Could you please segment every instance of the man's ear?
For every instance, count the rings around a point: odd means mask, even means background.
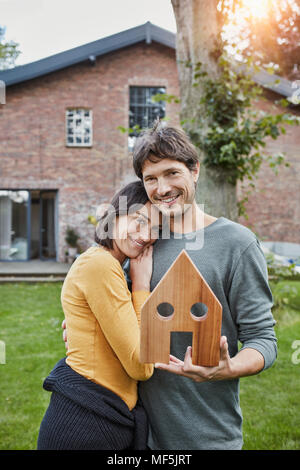
[[[192,171],[195,184],[198,180],[200,172],[200,163],[198,160],[195,167]]]

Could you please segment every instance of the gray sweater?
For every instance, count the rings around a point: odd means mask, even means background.
[[[230,356],[237,355],[239,340],[243,348],[254,348],[263,355],[265,361],[264,370],[272,365],[277,355],[276,339],[273,327],[275,323],[271,312],[272,302],[272,295],[268,285],[266,262],[258,240],[250,230],[241,225],[222,217],[201,231],[195,233],[195,240],[199,240],[204,236],[203,247],[195,250],[191,238],[192,234],[182,235],[178,238],[172,234],[170,239],[159,239],[155,244],[151,287],[152,291],[180,252],[185,249],[223,306],[222,327],[222,335],[227,336]],[[139,384],[139,393],[150,422],[149,448],[157,450],[241,449],[243,444],[242,433],[242,415],[239,402],[239,380],[231,380],[201,383],[197,383],[187,378],[156,369],[151,379]],[[183,359],[187,346],[191,344],[191,333],[173,333],[171,339],[171,354]]]

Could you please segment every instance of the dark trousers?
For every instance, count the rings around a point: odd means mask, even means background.
[[[123,400],[111,391],[85,378],[77,373],[66,364],[65,359],[61,359],[56,365],[50,374],[45,380],[43,385],[44,389],[51,392],[50,403],[43,418],[40,428],[37,446],[37,450],[120,450],[131,449],[142,450],[146,448],[148,428],[147,417],[143,408],[139,402],[133,410],[129,409]]]
[[[38,439],[37,450],[121,450],[130,448],[133,442],[134,430],[116,423],[111,422],[108,418],[100,416],[89,410],[82,407],[68,398],[54,391],[51,396],[50,403],[41,424]]]

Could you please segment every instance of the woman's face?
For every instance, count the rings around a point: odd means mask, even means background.
[[[148,202],[135,212],[131,214],[117,217],[114,229],[113,249],[113,253],[121,263],[127,258],[135,258],[148,246],[154,243],[158,237],[159,227],[159,214],[156,208],[149,202]]]

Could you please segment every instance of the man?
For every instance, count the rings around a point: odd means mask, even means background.
[[[138,137],[133,154],[133,165],[137,176],[142,179],[150,201],[156,205],[169,223],[169,236],[160,238],[154,246],[151,292],[181,251],[185,249],[223,306],[219,367],[202,367],[193,365],[191,359],[191,334],[182,332],[171,335],[171,357],[169,365],[157,364],[153,375],[148,381],[139,383],[139,394],[148,416],[150,424],[148,447],[153,450],[241,449],[243,444],[242,433],[242,416],[239,404],[239,378],[255,374],[271,366],[277,357],[276,340],[273,328],[275,322],[271,314],[272,295],[268,285],[266,262],[258,240],[249,229],[222,217],[216,218],[204,213],[195,201],[195,191],[200,169],[197,151],[182,131],[171,127],[163,127],[158,123]],[[238,351],[239,340],[243,347]]]
[[[137,139],[133,154],[133,165],[137,176],[142,179],[149,198],[170,222],[170,238],[160,238],[154,246],[153,271],[151,286],[152,291],[181,251],[185,249],[223,306],[221,350],[219,367],[202,367],[191,365],[191,338],[189,333],[172,333],[170,365],[157,364],[153,377],[139,385],[139,393],[150,422],[149,449],[242,449],[242,416],[239,404],[239,378],[255,374],[271,366],[277,357],[276,340],[273,328],[275,322],[271,314],[272,295],[268,285],[266,262],[258,240],[249,229],[222,217],[218,219],[203,212],[197,205],[195,199],[195,189],[200,170],[197,152],[183,131],[170,127],[163,127],[156,123],[152,130],[145,132]],[[193,236],[196,244],[203,237],[203,243],[195,250],[191,241]],[[238,352],[238,341],[243,345]]]

